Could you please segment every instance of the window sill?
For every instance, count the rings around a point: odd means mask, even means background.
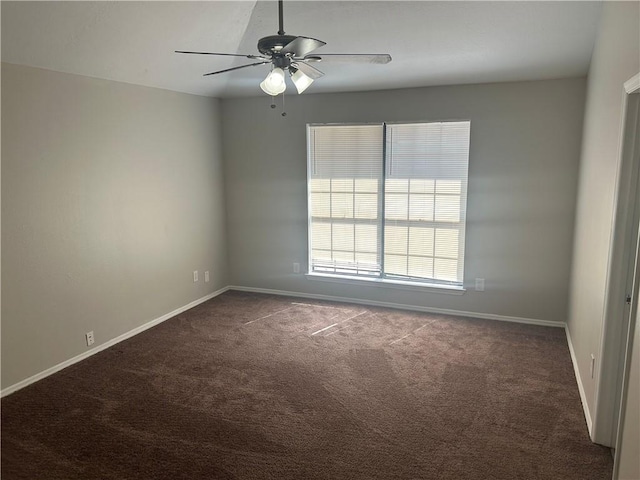
[[[308,273],[304,276],[310,280],[347,284],[351,285],[368,286],[418,291],[425,293],[430,293],[454,295],[463,295],[466,291],[465,287],[403,281],[374,278],[366,278],[338,275],[315,273]]]

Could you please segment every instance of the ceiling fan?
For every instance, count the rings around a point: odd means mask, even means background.
[[[188,54],[228,56],[242,57],[259,61],[252,63],[204,74],[204,76],[219,74],[245,68],[267,64],[271,64],[272,69],[260,86],[265,93],[274,96],[284,93],[286,89],[285,74],[287,70],[299,94],[305,90],[317,79],[325,74],[311,64],[322,62],[350,62],[384,64],[391,62],[391,56],[387,54],[311,54],[318,48],[324,46],[326,42],[309,37],[288,35],[284,32],[283,23],[283,0],[278,0],[279,22],[279,29],[276,35],[267,36],[260,39],[257,46],[260,55],[249,55],[225,53],[186,51],[175,51],[175,53]]]

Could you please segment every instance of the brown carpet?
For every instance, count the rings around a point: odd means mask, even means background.
[[[355,479],[512,479],[610,479],[613,466],[609,450],[589,442],[564,331],[559,329],[236,292],[228,292],[158,326],[2,399],[1,479]]]

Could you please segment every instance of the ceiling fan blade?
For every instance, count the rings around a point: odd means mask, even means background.
[[[287,54],[291,54],[295,57],[303,57],[308,54],[327,43],[320,40],[307,37],[298,36],[293,40],[283,47],[280,51],[280,53]]]
[[[303,61],[312,62],[353,63],[360,63],[383,64],[389,63],[392,59],[390,55],[386,54],[320,54],[316,55],[306,55]]]
[[[324,73],[312,66],[302,61],[292,63],[292,66],[298,69],[307,76],[314,80],[323,77]]]
[[[261,62],[257,62],[252,64],[248,64],[230,68],[218,71],[207,73],[202,76],[205,76],[214,75],[244,68],[249,67],[270,63],[270,61],[265,61]]]
[[[221,53],[205,52],[185,51],[175,51],[175,53],[188,54],[208,55],[227,56],[241,57],[253,59],[263,59],[267,60],[268,58],[263,56],[257,55],[249,55],[237,54]]]

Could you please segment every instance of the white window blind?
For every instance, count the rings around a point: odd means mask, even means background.
[[[404,279],[425,279],[440,283],[463,284],[464,249],[470,122],[454,122],[391,124],[386,126],[386,159],[384,240],[384,271],[386,276]]]
[[[345,125],[337,126],[327,125],[323,126],[308,126],[310,244],[310,271],[315,272],[371,276],[379,276],[381,272],[381,203],[383,140],[383,125]]]
[[[312,125],[308,127],[310,272],[315,272],[461,285],[463,281],[464,249],[470,122],[454,122],[365,125]]]

